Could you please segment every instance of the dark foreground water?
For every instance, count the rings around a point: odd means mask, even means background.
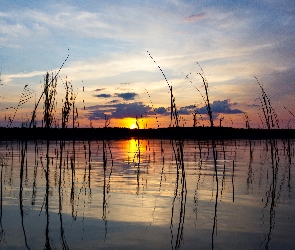
[[[0,249],[6,249],[212,249],[293,249],[295,245],[295,199],[294,141],[245,141],[205,141],[133,140],[57,142],[36,141],[20,142],[0,142],[1,199],[0,210]]]

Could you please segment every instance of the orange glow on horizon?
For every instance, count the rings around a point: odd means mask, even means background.
[[[116,119],[117,122],[115,123],[119,125],[119,127],[123,127],[132,129],[136,129],[137,127],[136,123],[136,119],[134,118],[125,118],[121,119]]]

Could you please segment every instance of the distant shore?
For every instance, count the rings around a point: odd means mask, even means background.
[[[78,140],[91,140],[114,139],[128,139],[132,138],[149,139],[197,139],[201,140],[212,139],[220,140],[235,139],[249,139],[253,140],[258,139],[280,139],[295,138],[295,129],[243,129],[224,127],[185,127],[169,128],[147,129],[110,128],[68,128],[64,129],[54,128],[49,129],[41,128],[8,128],[0,127],[0,140]]]

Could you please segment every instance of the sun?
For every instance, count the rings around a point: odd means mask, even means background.
[[[130,125],[130,129],[136,129],[137,127],[137,125],[133,123],[131,124]]]
[[[122,127],[123,127],[131,129],[136,129],[138,128],[136,119],[135,118],[131,118],[127,117],[129,118],[123,118],[121,121]]]

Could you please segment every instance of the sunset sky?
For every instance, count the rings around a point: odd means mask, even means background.
[[[181,117],[181,126],[193,126],[193,113],[197,112],[197,125],[209,125],[207,112],[203,98],[197,89],[205,96],[202,80],[199,73],[204,72],[209,84],[209,93],[216,127],[222,117],[222,126],[245,127],[244,113],[248,114],[251,127],[262,127],[260,102],[261,92],[255,76],[264,88],[278,116],[282,128],[290,127],[295,128],[294,106],[295,86],[295,0],[219,1],[160,0],[154,1],[99,1],[89,0],[39,1],[2,0],[0,14],[0,61],[1,75],[0,98],[0,126],[8,126],[9,118],[13,119],[12,126],[17,126],[31,119],[33,109],[42,92],[44,75],[48,72],[56,73],[64,62],[57,83],[56,110],[55,117],[56,125],[61,123],[60,114],[65,94],[64,81],[70,81],[77,96],[75,105],[78,109],[78,121],[80,127],[100,127],[105,125],[105,114],[109,117],[110,127],[136,127],[136,119],[139,127],[166,127],[170,125],[170,97],[169,88],[161,71],[165,74],[168,82],[173,88],[176,106]],[[43,105],[41,101],[37,111],[38,126],[41,126]]]

